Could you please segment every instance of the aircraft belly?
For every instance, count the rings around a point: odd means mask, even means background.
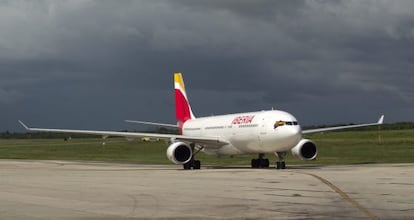
[[[216,154],[219,155],[233,155],[242,154],[245,153],[239,150],[241,149],[239,149],[233,145],[231,144],[227,144],[229,145],[225,145],[216,151]]]
[[[239,135],[237,136],[233,136],[230,140],[231,144],[224,146],[217,151],[216,154],[223,155],[230,155],[252,153],[268,153],[288,151],[297,144],[297,140],[288,139],[280,138],[268,135],[264,136],[246,135]]]
[[[236,135],[238,136],[233,136],[230,140],[231,143],[234,149],[235,148],[237,150],[238,154],[249,153],[261,152],[261,148],[259,139],[257,135]]]
[[[289,138],[282,136],[269,135],[265,135],[267,136],[261,136],[261,143],[262,149],[266,151],[267,152],[283,152],[288,151],[296,145],[300,140],[300,138],[293,138],[289,137]]]

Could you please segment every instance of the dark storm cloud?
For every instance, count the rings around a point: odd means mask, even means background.
[[[373,120],[381,113],[385,113],[390,121],[413,120],[414,98],[413,86],[414,36],[414,3],[409,1],[151,1],[4,1],[0,2],[0,105],[2,109],[2,129],[17,130],[16,120],[20,118],[40,126],[122,129],[128,127],[121,121],[127,118],[174,122],[172,84],[172,71],[183,71],[190,99],[196,114],[205,115],[265,109],[273,107],[285,109],[295,114],[305,123],[329,123]]]

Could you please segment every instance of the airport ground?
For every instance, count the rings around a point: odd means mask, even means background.
[[[2,159],[0,163],[0,219],[378,219],[411,219],[414,214],[414,164],[313,165],[290,165],[287,170],[265,169],[253,169],[241,166],[222,166],[218,167],[206,166],[199,170],[182,170],[180,165],[149,165],[117,163],[40,160],[14,160]]]
[[[202,170],[182,171],[181,166],[171,165],[165,155],[166,145],[162,142],[127,141],[121,138],[105,139],[106,145],[102,145],[103,140],[99,138],[76,138],[66,141],[62,138],[24,139],[0,139],[0,219],[201,219],[402,219],[412,219],[414,213],[414,130],[383,130],[335,132],[323,134],[317,134],[310,137],[318,145],[319,155],[316,161],[301,161],[291,156],[287,158],[288,170],[266,169],[252,169],[248,167],[250,160],[258,155],[246,155],[219,158],[202,154],[196,155],[202,162]],[[271,162],[275,160],[274,155],[267,155]]]

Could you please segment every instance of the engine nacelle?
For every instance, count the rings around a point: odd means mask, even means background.
[[[184,164],[190,161],[192,157],[192,151],[191,147],[187,144],[182,142],[176,142],[172,144],[167,148],[167,158],[171,161],[176,164]]]
[[[296,146],[291,149],[291,153],[296,157],[302,160],[312,160],[316,158],[317,154],[317,148],[315,144],[310,140],[306,139],[302,139]]]

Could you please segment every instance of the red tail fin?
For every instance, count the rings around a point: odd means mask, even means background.
[[[190,119],[194,119],[195,118],[193,113],[192,112],[190,104],[189,104],[185,89],[185,87],[183,79],[181,73],[175,73],[174,76],[175,97],[176,113],[176,118],[180,125],[181,124]]]

